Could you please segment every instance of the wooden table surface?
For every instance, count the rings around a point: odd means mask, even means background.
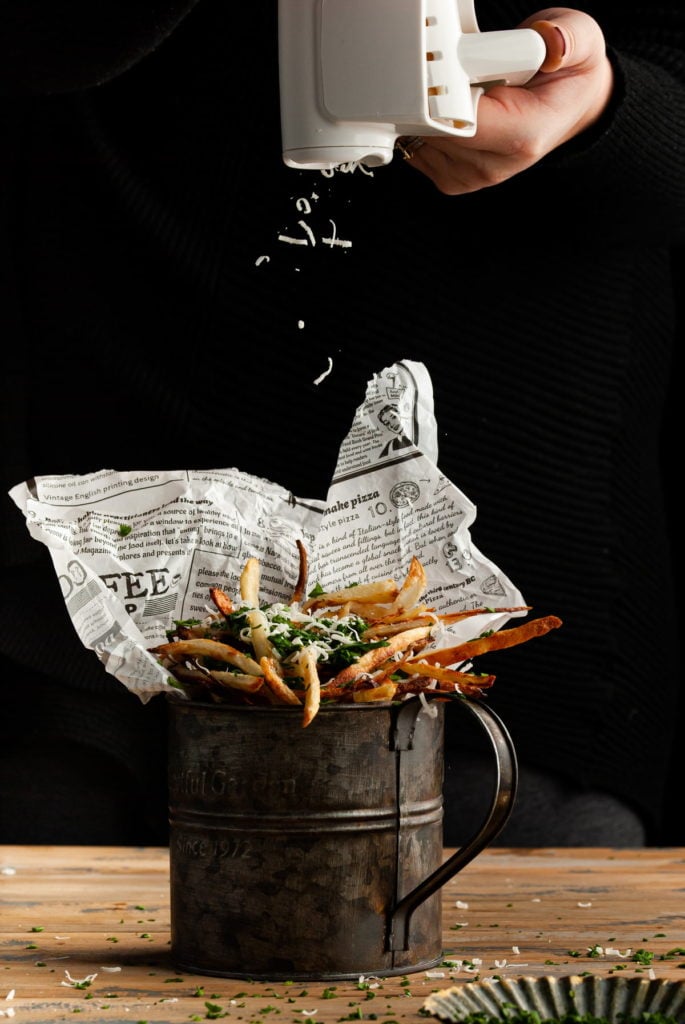
[[[217,1019],[256,1024],[276,1015],[289,1024],[315,1017],[318,1024],[363,1020],[391,1024],[425,1024],[424,1000],[432,991],[491,977],[611,975],[685,980],[685,848],[611,849],[488,849],[443,887],[443,930],[446,965],[400,977],[312,983],[266,983],[205,976],[176,971],[169,950],[168,850],[157,848],[40,846],[0,846],[0,1017],[38,1024],[75,1019],[102,1022],[184,1022]]]

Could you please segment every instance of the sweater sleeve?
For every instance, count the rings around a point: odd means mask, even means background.
[[[548,155],[539,165],[540,187],[558,196],[560,218],[566,201],[577,219],[574,230],[588,232],[592,238],[603,232],[619,244],[639,240],[645,244],[680,244],[685,238],[685,13],[675,3],[647,11],[638,3],[615,4],[604,2],[577,5],[593,14],[603,29],[615,75],[613,98],[599,123]]]
[[[614,245],[675,246],[685,243],[685,12],[674,3],[641,13],[641,4],[601,0],[576,5],[594,16],[602,28],[615,74],[615,85],[610,103],[596,124],[545,156],[532,167],[497,186],[460,198],[460,216],[472,208],[474,215],[487,205],[490,223],[495,225],[500,239],[539,237],[541,244],[589,247],[609,241]],[[541,212],[553,209],[555,229]]]
[[[0,96],[14,96],[65,93],[104,83],[125,71],[158,47],[192,9],[199,0],[63,0],[0,0]]]

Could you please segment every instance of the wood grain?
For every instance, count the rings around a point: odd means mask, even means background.
[[[0,846],[0,1016],[38,1024],[77,1019],[101,1022],[183,1022],[218,1018],[251,1024],[276,1016],[290,1023],[313,1016],[318,1024],[357,1020],[419,1024],[423,1002],[432,990],[468,983],[476,978],[615,973],[685,981],[685,848],[609,849],[488,849],[444,887],[443,933],[445,956],[452,965],[373,982],[269,983],[209,977],[176,972],[169,953],[168,850],[155,848],[63,847]]]

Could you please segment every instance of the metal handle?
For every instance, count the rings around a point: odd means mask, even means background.
[[[409,948],[408,933],[410,918],[415,909],[478,855],[501,831],[512,813],[518,781],[518,767],[515,749],[509,733],[501,720],[492,709],[477,701],[465,697],[454,702],[466,708],[474,715],[489,737],[495,752],[497,773],[494,796],[486,819],[476,835],[422,882],[400,900],[389,916],[388,950],[405,950]]]

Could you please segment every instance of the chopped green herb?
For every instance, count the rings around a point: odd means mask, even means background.
[[[205,1002],[205,1006],[207,1010],[205,1017],[207,1019],[217,1019],[225,1017],[228,1015],[226,1011],[223,1011],[222,1007],[216,1004],[209,1002]]]

